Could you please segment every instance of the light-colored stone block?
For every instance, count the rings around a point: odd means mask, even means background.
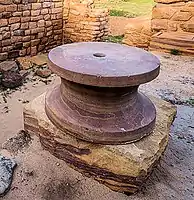
[[[157,113],[156,127],[153,133],[137,142],[124,145],[105,145],[95,144],[79,140],[54,126],[48,118],[45,112],[45,93],[35,99],[24,108],[24,126],[27,131],[39,135],[43,147],[48,150],[57,157],[67,162],[71,167],[87,176],[91,176],[98,181],[104,184],[113,190],[120,192],[125,192],[134,193],[141,187],[151,172],[153,168],[157,163],[165,150],[168,142],[169,132],[170,127],[176,112],[176,107],[162,100],[151,97],[151,99],[154,103],[156,107]]]

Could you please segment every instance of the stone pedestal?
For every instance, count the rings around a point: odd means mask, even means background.
[[[104,145],[87,142],[76,138],[68,134],[65,130],[63,131],[52,124],[45,112],[45,94],[43,94],[27,105],[24,110],[24,126],[26,131],[37,134],[40,138],[41,143],[44,148],[60,159],[64,160],[71,167],[85,175],[93,178],[107,186],[111,189],[120,192],[134,193],[139,190],[151,172],[153,168],[157,163],[166,148],[168,141],[169,129],[176,112],[176,108],[172,105],[162,100],[151,97],[150,98],[155,105],[157,113],[156,124],[154,131],[149,135],[138,141],[133,143],[122,145]]]

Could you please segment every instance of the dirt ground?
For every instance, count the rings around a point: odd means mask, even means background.
[[[168,147],[164,156],[162,157],[160,165],[156,168],[150,178],[145,184],[141,191],[137,195],[128,196],[124,194],[114,192],[90,178],[83,177],[81,174],[68,167],[64,162],[59,160],[42,149],[37,137],[33,136],[31,141],[25,148],[25,144],[20,150],[10,153],[2,149],[2,153],[15,158],[18,164],[15,173],[11,189],[7,195],[1,198],[4,200],[27,200],[31,199],[36,200],[96,200],[94,199],[108,200],[194,200],[194,108],[183,105],[179,105],[176,119],[171,128],[170,139]],[[194,97],[194,58],[189,57],[173,56],[165,54],[157,54],[161,61],[161,72],[158,78],[150,83],[139,88],[147,94],[151,94],[175,103],[181,104],[185,104],[189,98]],[[23,120],[22,111],[24,104],[59,83],[59,77],[53,76],[48,79],[52,81],[47,85],[38,79],[31,78],[27,83],[18,90],[14,91],[1,91],[0,110],[1,110],[0,119],[1,134],[0,135],[0,143],[3,144],[8,138],[12,137],[23,128]]]

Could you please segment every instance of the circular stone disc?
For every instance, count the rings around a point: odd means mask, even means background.
[[[109,87],[122,87],[139,85],[150,81],[157,77],[159,73],[160,66],[160,62],[158,58],[150,53],[141,49],[113,43],[95,42],[83,42],[77,43],[63,45],[55,48],[50,51],[49,56],[49,66],[53,72],[57,74],[61,77],[67,80],[82,84],[94,86]]]

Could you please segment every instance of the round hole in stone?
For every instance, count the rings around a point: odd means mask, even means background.
[[[101,58],[101,57],[105,57],[106,55],[103,53],[94,53],[93,56]]]

